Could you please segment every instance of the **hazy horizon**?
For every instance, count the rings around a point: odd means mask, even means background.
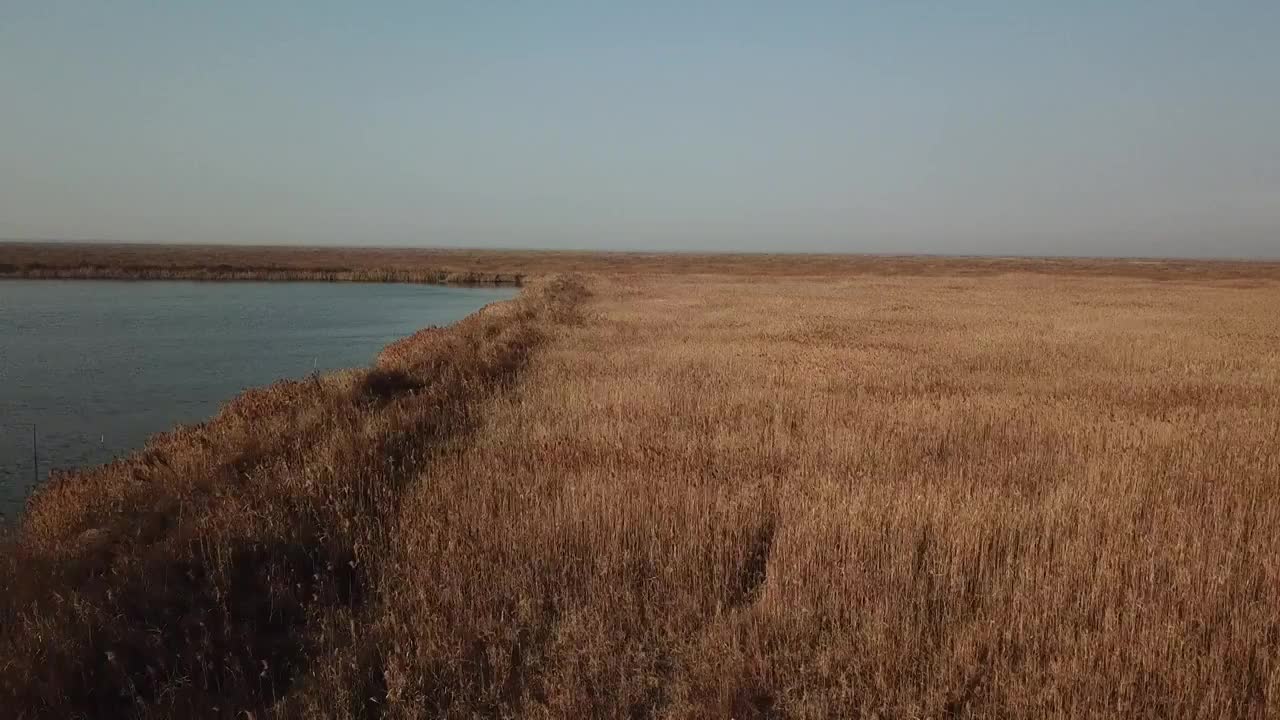
[[[17,240],[762,252],[1261,258],[1280,257],[1280,95],[1268,90],[1280,65],[1280,4],[1248,1],[1215,8],[1188,2],[1089,3],[1036,9],[1021,3],[858,5],[811,3],[785,9],[758,4],[656,5],[622,9],[572,2],[501,8],[383,3],[375,8],[296,3],[169,6],[127,0],[110,6],[71,2],[10,2],[0,7],[0,93],[7,111],[0,137],[0,238]]]

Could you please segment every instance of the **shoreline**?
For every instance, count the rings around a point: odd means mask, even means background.
[[[577,278],[548,278],[524,287],[514,298],[487,304],[448,326],[424,328],[385,346],[367,367],[339,370],[246,390],[225,402],[211,419],[153,435],[138,449],[104,465],[52,474],[35,489],[14,526],[0,532],[0,634],[0,696],[20,707],[83,711],[92,716],[124,716],[140,702],[162,697],[175,714],[198,713],[213,704],[261,708],[288,690],[293,682],[324,671],[323,658],[356,644],[380,583],[402,495],[443,449],[465,441],[480,421],[488,399],[509,389],[555,326],[571,320],[587,290]],[[167,678],[187,678],[175,687]]]
[[[15,488],[14,503],[7,505],[0,503],[0,534],[21,524],[27,503],[39,489],[57,476],[92,472],[109,465],[128,460],[148,446],[153,438],[199,427],[215,420],[227,405],[236,401],[241,395],[261,391],[282,383],[310,381],[319,374],[323,375],[359,372],[376,366],[380,357],[392,347],[430,329],[449,329],[495,306],[515,301],[520,297],[521,286],[508,283],[433,283],[406,281],[400,284],[420,284],[462,291],[472,290],[511,293],[510,297],[490,301],[444,325],[430,325],[416,328],[373,349],[364,363],[297,375],[282,375],[253,383],[236,392],[210,399],[213,410],[203,418],[190,422],[177,422],[149,434],[138,444],[120,448],[106,461],[54,466],[49,464],[53,460],[44,452],[40,453],[41,471],[35,483],[19,481],[9,487]],[[0,276],[0,283],[7,281],[75,280],[125,282],[181,282],[238,283],[273,282],[261,279],[217,279],[178,277],[151,278],[37,277],[18,277]],[[291,278],[279,282],[319,283],[338,282],[381,284],[360,279],[332,279],[328,280]]]
[[[522,287],[527,277],[517,273],[481,273],[466,271],[434,270],[423,271],[331,269],[302,269],[237,267],[99,266],[53,266],[35,265],[21,266],[0,264],[0,280],[69,280],[154,281],[173,280],[205,282],[336,282],[418,284],[485,287]]]

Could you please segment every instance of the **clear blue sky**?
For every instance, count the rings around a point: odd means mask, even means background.
[[[0,236],[148,241],[888,252],[1280,256],[1280,2],[743,2],[368,2],[0,0]]]

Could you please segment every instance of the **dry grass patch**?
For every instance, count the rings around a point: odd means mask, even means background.
[[[1280,713],[1280,292],[1267,267],[1091,264],[997,272],[1001,265],[958,261],[954,272],[890,259],[851,275],[807,279],[749,264],[740,276],[599,271],[590,298],[564,283],[446,331],[429,330],[386,351],[377,369],[246,396],[208,427],[162,439],[136,458],[43,491],[15,547],[0,554],[0,684],[7,707],[95,710],[100,714],[215,714],[210,703],[278,717],[897,717],[1264,717]]]
[[[1276,340],[1280,287],[1022,275],[989,278],[866,278],[836,283],[650,280],[601,282],[584,324],[566,328],[536,357],[517,393],[494,400],[478,435],[429,467],[406,499],[380,626],[391,716],[654,717],[1260,717],[1280,711],[1280,442],[1280,369]]]

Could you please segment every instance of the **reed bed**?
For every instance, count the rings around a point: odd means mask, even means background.
[[[405,499],[374,643],[384,651],[387,717],[890,717],[895,718],[1268,717],[1280,713],[1280,329],[1280,287],[1018,274],[994,278],[867,278],[835,282],[758,282],[732,278],[616,281],[597,291],[586,320],[537,353],[517,392],[493,399],[478,434],[427,468]]]
[[[39,493],[0,565],[0,701],[26,715],[373,717],[894,718],[1269,717],[1280,714],[1280,287],[1264,265],[1255,271],[1113,265],[990,272],[964,259],[951,274],[866,260],[867,272],[819,276],[766,269],[711,275],[673,260],[670,273],[600,269],[585,281],[537,282],[514,302],[388,348],[374,369],[279,386],[235,401],[212,424],[162,437],[129,461],[64,478]]]
[[[492,305],[448,328],[428,329],[389,347],[372,367],[283,382],[236,397],[208,422],[152,437],[142,451],[106,466],[54,476],[33,495],[15,533],[0,539],[0,706],[20,717],[236,717],[267,711],[306,689],[311,678],[328,670],[315,664],[353,646],[373,597],[403,488],[442,447],[470,431],[482,397],[509,388],[533,348],[578,304],[582,289],[573,279],[542,280],[513,301]],[[377,689],[352,686],[337,711],[361,716]]]

